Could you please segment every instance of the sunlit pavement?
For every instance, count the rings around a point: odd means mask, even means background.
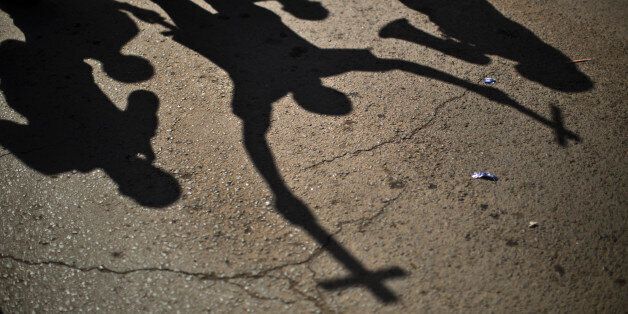
[[[0,0],[0,309],[4,312],[207,312],[620,312],[626,308],[627,189],[626,144],[626,7],[622,1],[471,1],[449,2],[400,0],[386,1],[178,1],[42,0],[27,4]],[[497,182],[470,178],[478,170],[497,175]],[[494,78],[494,85],[483,84],[485,77]]]

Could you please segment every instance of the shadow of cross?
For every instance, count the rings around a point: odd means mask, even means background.
[[[553,128],[556,134],[556,139],[559,145],[563,146],[567,146],[567,139],[569,138],[573,139],[577,142],[581,141],[578,135],[574,134],[565,128],[560,108],[552,105],[551,108],[552,112]]]
[[[569,139],[578,143],[582,140],[579,135],[565,128],[560,108],[553,105],[551,107],[552,116],[551,120],[544,117],[538,113],[527,108],[513,101],[507,99],[502,103],[536,120],[542,124],[554,130],[558,144],[564,147],[567,146],[567,140]]]
[[[407,272],[400,268],[395,266],[376,271],[369,271],[358,259],[353,256],[330,234],[317,223],[307,223],[302,227],[313,237],[338,261],[352,274],[349,277],[327,280],[317,284],[327,290],[333,290],[359,286],[363,286],[368,289],[371,293],[384,303],[391,303],[398,300],[397,296],[388,288],[383,283],[385,280],[407,276]]]
[[[330,280],[319,283],[320,286],[328,290],[333,290],[351,287],[354,286],[364,286],[367,288],[384,303],[391,303],[397,301],[396,295],[389,290],[383,283],[384,280],[393,278],[406,276],[406,272],[402,269],[398,267],[393,267],[382,270],[372,272],[365,269],[360,273],[355,272],[350,276],[343,278]]]

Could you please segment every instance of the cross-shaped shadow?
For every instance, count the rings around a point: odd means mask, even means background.
[[[365,269],[363,270],[354,270],[351,276],[345,278],[329,280],[320,283],[320,286],[328,290],[332,290],[341,289],[354,286],[364,286],[369,290],[383,302],[386,303],[391,303],[398,300],[397,296],[386,287],[383,284],[384,280],[406,276],[407,274],[404,270],[398,267],[393,267],[382,270],[372,272]]]

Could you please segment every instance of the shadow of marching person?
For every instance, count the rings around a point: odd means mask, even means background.
[[[153,165],[155,156],[150,143],[158,124],[156,113],[160,101],[154,93],[144,90],[135,90],[128,95],[128,103],[125,110],[119,110],[95,82],[91,67],[83,60],[92,59],[99,61],[108,76],[120,82],[139,82],[152,78],[154,68],[148,61],[138,56],[121,54],[121,50],[139,31],[136,25],[122,10],[144,13],[142,9],[108,0],[80,1],[37,1],[29,4],[1,0],[0,9],[8,13],[25,37],[25,41],[7,40],[0,44],[0,87],[10,107],[28,121],[24,124],[0,118],[0,144],[28,166],[46,175],[55,175],[74,170],[86,172],[101,168],[118,186],[120,193],[145,206],[162,207],[171,204],[179,198],[180,188],[174,177]]]
[[[307,232],[352,274],[349,278],[335,279],[321,283],[324,288],[335,289],[358,285],[365,286],[381,301],[387,303],[396,301],[398,297],[382,283],[385,279],[407,275],[405,271],[397,267],[393,267],[378,271],[370,271],[338,242],[322,227],[306,204],[294,195],[281,176],[266,138],[271,123],[270,119],[273,103],[290,93],[301,108],[317,114],[337,116],[349,114],[352,110],[351,102],[343,93],[322,84],[322,78],[353,71],[381,72],[399,70],[429,78],[460,87],[483,96],[490,100],[512,107],[553,128],[552,122],[522,106],[497,89],[472,83],[432,68],[402,60],[378,58],[367,49],[326,49],[317,47],[293,31],[281,21],[280,17],[271,11],[256,5],[251,0],[207,1],[217,13],[211,13],[191,1],[152,0],[168,14],[176,26],[163,22],[158,22],[169,29],[164,35],[172,36],[173,40],[197,52],[227,72],[233,82],[232,110],[243,122],[243,142],[250,159],[273,193],[276,210],[287,220]],[[311,19],[323,19],[326,15],[319,12],[310,14],[299,11],[301,15]],[[567,138],[578,136],[565,130]]]
[[[437,50],[445,54],[471,63],[484,65],[490,63],[489,55],[496,55],[517,62],[516,69],[524,77],[551,89],[563,92],[581,92],[593,89],[593,83],[588,76],[582,73],[573,62],[557,49],[544,42],[531,31],[520,24],[507,18],[486,0],[439,1],[435,0],[398,0],[408,7],[429,17],[430,21],[437,25],[445,38],[435,36],[413,26],[405,19],[399,19],[388,24],[380,30],[380,37],[385,38],[395,38],[411,42]]]

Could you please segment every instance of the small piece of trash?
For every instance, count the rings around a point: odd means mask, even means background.
[[[486,77],[483,79],[483,83],[486,85],[492,85],[496,83],[496,80],[494,78],[490,77]]]
[[[489,172],[475,172],[470,176],[474,179],[482,179],[492,181],[498,181],[498,177],[496,175]]]
[[[528,228],[534,228],[538,227],[539,223],[535,221],[530,221],[528,226],[530,227]]]
[[[582,58],[584,59],[580,59],[572,60],[571,63],[578,63],[590,61],[593,59],[591,58]]]

